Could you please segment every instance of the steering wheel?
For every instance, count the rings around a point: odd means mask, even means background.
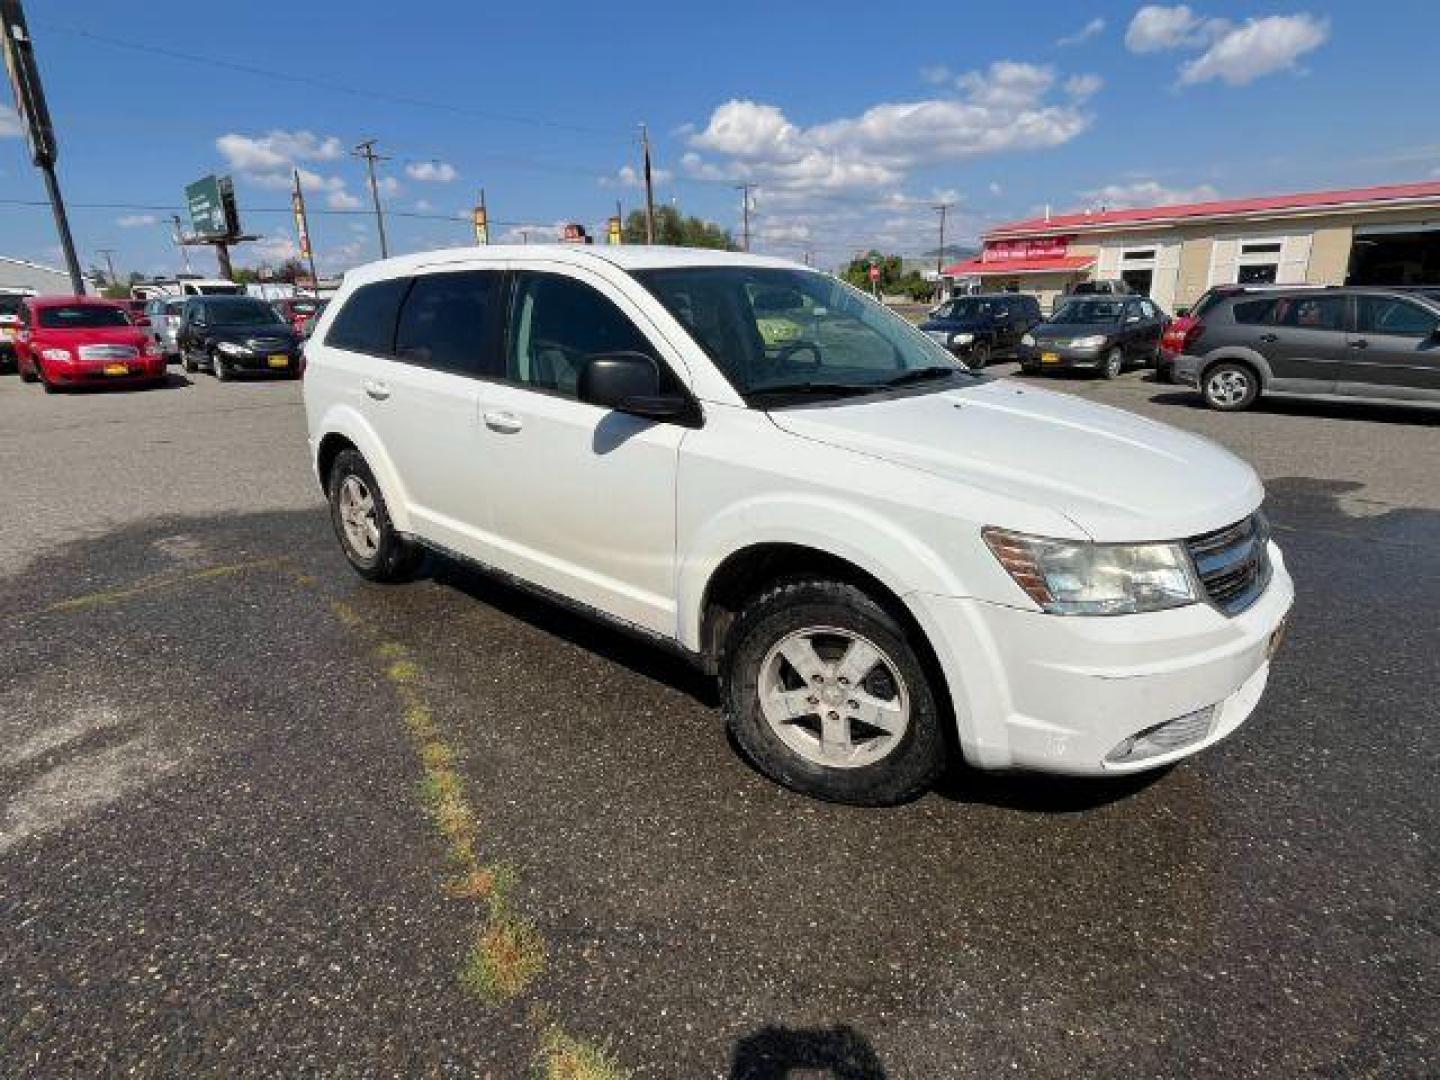
[[[817,343],[806,340],[796,340],[778,347],[771,362],[772,368],[777,368],[791,361],[798,353],[807,352],[811,355],[811,361],[806,364],[796,364],[797,367],[803,367],[815,372],[822,366],[823,360],[820,348]]]

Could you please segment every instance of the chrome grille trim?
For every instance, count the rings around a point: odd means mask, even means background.
[[[1272,573],[1268,550],[1270,531],[1263,513],[1259,511],[1233,525],[1188,539],[1186,544],[1197,574],[1211,603],[1226,615],[1237,615],[1250,607],[1268,587]]]
[[[86,361],[121,360],[130,360],[137,359],[140,354],[138,348],[133,346],[113,344],[81,345],[78,350],[79,358]]]

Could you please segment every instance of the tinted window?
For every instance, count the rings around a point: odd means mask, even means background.
[[[268,302],[254,299],[236,297],[232,298],[214,298],[203,301],[206,322],[216,325],[233,325],[237,326],[272,325],[282,321],[277,312]]]
[[[1141,302],[1140,306],[1142,315],[1146,318],[1151,319],[1159,318],[1159,309],[1153,304],[1149,300]]]
[[[1124,305],[1120,302],[1112,300],[1071,300],[1064,304],[1052,318],[1052,322],[1067,324],[1105,324],[1117,322],[1121,318]]]
[[[24,302],[25,297],[13,294],[0,295],[0,314],[17,314],[20,310]]]
[[[984,319],[992,314],[995,302],[970,298],[964,298],[951,301],[936,313],[938,318],[962,321],[972,321]]]
[[[1269,324],[1273,318],[1276,301],[1271,299],[1245,301],[1237,303],[1232,307],[1232,317],[1236,323],[1244,325],[1262,325]]]
[[[394,351],[399,359],[445,370],[475,374],[499,372],[494,360],[494,347],[502,274],[497,271],[468,271],[422,275],[415,279],[401,310]]]
[[[1435,332],[1437,317],[1430,312],[1410,302],[1388,297],[1362,295],[1357,298],[1357,332],[1413,337],[1426,337]]]
[[[1342,296],[1328,295],[1324,296],[1295,296],[1276,298],[1273,320],[1276,325],[1305,329],[1328,331],[1344,331],[1346,298]]]
[[[410,282],[409,278],[396,278],[361,286],[347,299],[331,324],[325,342],[326,346],[389,356],[393,347],[399,308]]]
[[[126,311],[116,307],[88,304],[70,304],[43,307],[39,309],[38,322],[40,327],[52,329],[83,329],[102,328],[132,325]]]
[[[654,356],[654,349],[633,323],[609,300],[586,284],[564,276],[535,273],[517,274],[510,314],[506,375],[512,381],[575,396],[581,367],[589,356],[602,353],[637,352]]]

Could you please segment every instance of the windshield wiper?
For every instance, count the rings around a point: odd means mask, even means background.
[[[957,367],[945,365],[931,365],[902,373],[882,383],[883,387],[897,387],[944,378],[952,377],[961,373],[963,369]]]
[[[746,392],[746,396],[775,395],[850,395],[871,393],[883,387],[875,384],[860,384],[814,381],[801,381],[788,383],[772,384],[749,388]]]

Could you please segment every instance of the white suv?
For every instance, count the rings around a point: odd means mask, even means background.
[[[1257,705],[1294,591],[1260,509],[1264,490],[1251,468],[1204,439],[1072,397],[971,373],[908,323],[834,278],[782,260],[695,249],[532,247],[472,248],[407,256],[353,270],[308,343],[305,397],[312,457],[346,558],[370,580],[404,578],[424,547],[481,565],[571,605],[678,647],[721,678],[726,719],[756,767],[784,785],[825,798],[871,805],[904,800],[927,788],[955,748],[971,766],[1086,774],[1123,774],[1172,762],[1230,734]]]

